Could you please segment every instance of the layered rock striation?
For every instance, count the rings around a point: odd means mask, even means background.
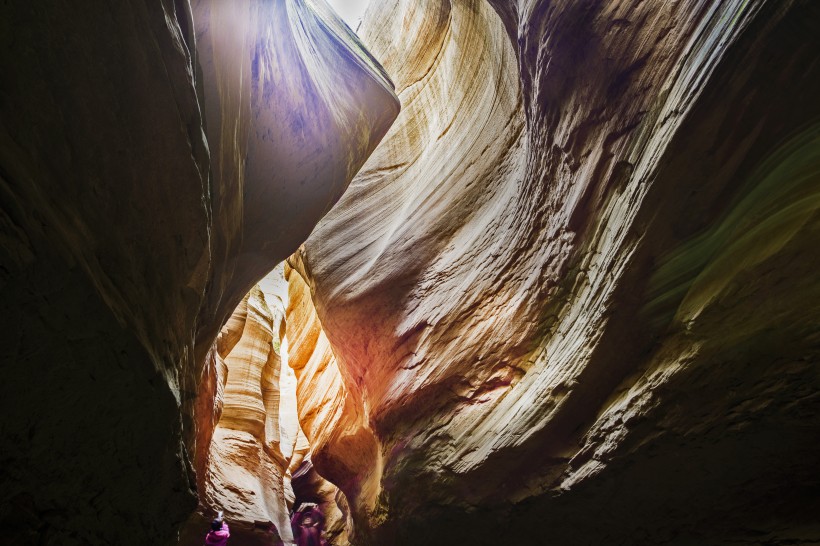
[[[324,475],[366,455],[377,476],[361,477],[359,483],[378,483],[378,497],[343,487],[354,510],[374,531],[375,543],[496,544],[498,538],[536,543],[723,543],[728,540],[786,543],[817,539],[818,392],[818,287],[815,276],[820,178],[818,36],[810,29],[820,14],[809,2],[469,2],[393,0],[370,8],[360,30],[364,42],[394,78],[403,109],[395,124],[334,209],[321,221],[292,263],[309,287],[320,326],[301,329],[302,343],[333,357],[343,384],[320,401],[301,396],[306,405],[363,420],[378,449],[364,453],[312,438],[316,468]],[[332,439],[338,430],[330,425],[320,438]]]
[[[292,412],[292,408],[282,408],[280,401],[280,376],[283,363],[278,349],[279,331],[284,309],[281,301],[270,293],[264,294],[258,285],[247,295],[217,339],[217,359],[224,364],[218,377],[224,385],[223,397],[215,402],[222,404],[222,412],[211,439],[207,467],[202,477],[204,482],[200,500],[208,516],[221,508],[230,522],[234,539],[249,543],[276,544],[280,539],[288,544],[293,542],[289,521],[287,501],[289,484],[287,472],[289,460],[283,453],[294,449],[282,449],[280,411]],[[198,537],[207,526],[206,519]]]
[[[5,393],[0,399],[0,462],[0,517],[7,541],[22,544],[160,544],[175,540],[178,526],[195,508],[194,486],[202,479],[216,425],[225,414],[214,402],[223,389],[212,348],[221,327],[254,284],[297,247],[336,200],[392,122],[399,108],[389,80],[350,32],[321,2],[299,0],[222,2],[164,0],[160,2],[3,4],[0,9],[0,216],[0,285],[3,321],[0,347]]]
[[[816,280],[820,195],[819,10],[811,0],[755,1],[383,0],[369,8],[357,39],[320,0],[174,0],[76,4],[0,3],[0,316],[0,439],[0,522],[7,542],[18,544],[162,544],[176,542],[182,521],[200,533],[214,509],[225,509],[240,541],[263,544],[290,541],[286,510],[301,499],[321,503],[338,544],[807,544],[818,542],[820,434],[820,286]],[[304,242],[286,267],[288,299],[263,276]]]
[[[377,440],[366,419],[366,414],[355,392],[348,388],[312,303],[308,287],[299,271],[286,267],[286,277],[288,284],[288,306],[286,314],[286,332],[288,343],[288,365],[296,372],[298,416],[300,425],[310,446],[311,462],[320,475],[339,487],[355,504],[354,508],[359,515],[367,513],[376,501],[379,490],[381,463]]]

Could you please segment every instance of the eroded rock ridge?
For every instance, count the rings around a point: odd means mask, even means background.
[[[0,4],[0,289],[2,293],[0,431],[0,521],[8,542],[24,544],[164,544],[178,538],[197,544],[214,509],[224,508],[237,531],[234,540],[267,545],[291,541],[286,512],[299,498],[321,504],[334,546],[425,544],[808,544],[820,542],[820,393],[820,284],[816,279],[820,197],[820,9],[810,0],[681,0],[676,2],[535,0],[373,0],[356,38],[321,0],[208,0],[69,4],[49,1]],[[281,282],[262,277],[287,257]]]
[[[494,544],[501,535],[510,543],[723,543],[728,540],[782,542],[816,539],[818,435],[818,286],[815,279],[819,176],[818,38],[807,22],[819,20],[817,8],[805,2],[467,2],[394,0],[369,9],[359,33],[393,78],[403,107],[398,119],[335,208],[319,224],[292,262],[310,287],[314,307],[343,381],[337,408],[353,404],[379,442],[369,467],[378,470],[378,495],[347,495],[380,544]],[[363,454],[328,442],[316,467],[328,473]]]
[[[304,240],[321,216],[331,208],[400,109],[389,80],[348,29],[323,4],[305,0],[216,2],[210,0],[139,2],[89,2],[79,6],[57,2],[5,3],[0,8],[0,67],[0,214],[3,240],[0,273],[3,312],[2,371],[7,390],[0,400],[2,451],[0,517],[8,542],[19,544],[163,544],[175,540],[178,528],[196,506],[195,481],[202,487],[212,438],[234,430],[254,437],[253,453],[272,442],[234,409],[213,404],[223,389],[211,351],[221,328],[250,289]],[[227,393],[241,394],[238,384],[228,380]],[[221,418],[233,420],[231,427],[216,427]]]

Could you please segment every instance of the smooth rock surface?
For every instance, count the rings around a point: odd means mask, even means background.
[[[271,534],[270,544],[275,544],[278,538],[292,543],[285,498],[285,473],[288,463],[280,448],[279,421],[279,381],[281,360],[274,347],[274,332],[278,333],[282,314],[272,312],[261,290],[257,286],[245,300],[245,321],[239,341],[224,357],[227,369],[222,414],[214,433],[209,464],[205,478],[206,483],[201,502],[209,507],[224,508],[226,517],[231,523],[234,537],[241,531],[253,531],[254,527]]]
[[[309,290],[300,273],[288,266],[285,270],[285,276],[288,281],[288,307],[286,313],[286,332],[288,343],[288,364],[295,372],[297,383],[297,400],[299,423],[310,446],[311,462],[320,475],[338,487],[350,499],[356,499],[354,509],[361,516],[370,512],[378,494],[381,461],[376,438],[364,418],[365,412],[354,392],[346,387],[333,353],[311,302]],[[299,468],[291,465],[293,473]]]
[[[214,509],[225,508],[241,544],[268,544],[287,535],[286,511],[300,496],[324,503],[336,541],[360,545],[545,544],[751,544],[773,546],[820,543],[820,283],[816,282],[820,236],[820,7],[810,0],[603,0],[374,0],[359,31],[372,56],[321,0],[178,0],[68,3],[0,2],[0,428],[0,526],[9,544],[170,544],[186,520],[184,541],[199,543]],[[259,280],[305,242],[288,260],[287,287]]]
[[[469,2],[392,0],[370,8],[358,33],[394,79],[403,113],[334,209],[322,220],[292,262],[305,276],[321,327],[288,325],[288,335],[334,361],[343,383],[319,405],[314,391],[299,397],[307,404],[362,419],[379,444],[370,466],[378,471],[378,497],[342,488],[376,544],[497,544],[500,536],[508,542],[571,544],[723,544],[729,541],[779,545],[820,540],[816,517],[820,488],[815,468],[820,459],[819,286],[816,279],[820,175],[818,34],[812,30],[820,15],[811,2]],[[329,445],[337,430],[331,425],[309,440],[334,463],[325,475],[362,455]]]
[[[50,1],[0,4],[0,262],[0,363],[5,389],[0,401],[0,492],[0,518],[6,542],[18,544],[163,544],[175,541],[178,528],[196,506],[194,487],[200,482],[221,408],[212,402],[220,396],[219,363],[212,347],[223,324],[254,284],[296,248],[335,201],[388,128],[399,108],[390,83],[348,30],[319,3],[298,0],[218,2],[180,0],[66,3]]]

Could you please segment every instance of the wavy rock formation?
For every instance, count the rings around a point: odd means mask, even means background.
[[[302,498],[322,503],[335,545],[474,544],[810,544],[820,542],[820,373],[820,285],[816,276],[820,223],[820,8],[810,0],[383,0],[370,5],[357,39],[322,0],[180,0],[66,3],[0,2],[0,413],[0,529],[10,545],[166,544],[198,541],[213,510],[224,507],[238,543],[289,542],[287,509]],[[287,298],[266,273],[288,257]]]
[[[212,352],[216,367],[217,395],[211,401],[213,411],[218,413],[214,427],[204,422],[202,427],[213,431],[206,456],[199,457],[205,466],[197,472],[200,507],[183,528],[179,545],[200,545],[214,513],[222,509],[230,524],[232,540],[245,544],[271,545],[294,544],[288,513],[303,502],[318,502],[326,516],[327,536],[338,546],[347,544],[347,503],[336,487],[317,474],[310,463],[310,445],[299,424],[297,412],[297,377],[288,363],[284,321],[289,289],[281,263],[248,293],[222,329]]]
[[[216,345],[227,348],[231,342],[219,343],[232,334],[231,324],[238,315],[244,318],[240,337],[225,354],[220,353],[226,364],[226,372],[222,413],[214,433],[201,503],[214,509],[224,508],[226,517],[232,522],[232,535],[241,537],[239,532],[259,529],[262,535],[256,542],[268,537],[268,544],[275,544],[279,538],[287,542],[293,542],[287,511],[285,473],[288,463],[280,448],[279,405],[279,379],[282,362],[274,346],[274,331],[278,340],[278,328],[284,313],[271,310],[262,291],[257,286],[249,294],[232,317]]]
[[[286,332],[288,343],[288,364],[295,372],[297,380],[297,397],[300,426],[310,445],[311,461],[320,475],[339,487],[349,499],[355,499],[357,512],[364,515],[375,502],[379,486],[380,462],[376,438],[364,418],[365,414],[360,402],[346,386],[332,350],[313,307],[307,285],[296,270],[286,267],[285,276],[288,281],[288,306],[286,314]]]
[[[252,286],[298,246],[338,197],[390,125],[399,107],[390,82],[353,36],[321,3],[307,0],[218,2],[173,0],[114,3],[95,1],[78,6],[51,1],[0,4],[0,163],[0,283],[3,323],[0,352],[5,389],[0,401],[0,462],[0,519],[7,542],[23,544],[158,544],[170,542],[195,505],[193,469],[203,470],[220,411],[212,402],[219,394],[218,361],[211,348],[220,329]]]
[[[220,198],[213,211],[216,237],[213,260],[222,265],[223,277],[215,277],[206,310],[221,318],[208,326],[218,328],[251,286],[302,243],[320,217],[330,209],[397,115],[398,107],[389,79],[346,26],[319,0],[288,0],[280,3],[249,0],[228,3],[211,0],[195,0],[192,5],[197,41],[196,57],[205,89],[203,109],[206,117],[214,180]]]
[[[322,220],[292,262],[305,278],[291,278],[291,307],[309,285],[317,320],[304,325],[288,322],[288,338],[304,356],[294,359],[333,369],[320,378],[299,376],[300,420],[319,408],[334,415],[319,431],[307,426],[317,470],[344,490],[358,519],[373,527],[377,544],[496,544],[501,535],[510,543],[723,543],[734,540],[781,544],[817,539],[820,388],[817,371],[820,300],[815,273],[818,226],[820,75],[817,7],[808,2],[599,2],[392,0],[370,7],[360,31],[363,41],[393,77],[403,108],[398,120],[334,209]],[[353,450],[333,443],[355,421],[369,448]],[[353,470],[357,484],[341,483],[337,470],[364,457],[375,476]]]

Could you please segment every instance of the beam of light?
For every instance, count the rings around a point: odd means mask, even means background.
[[[360,21],[367,7],[371,0],[327,0],[328,3],[352,30],[356,31]]]

